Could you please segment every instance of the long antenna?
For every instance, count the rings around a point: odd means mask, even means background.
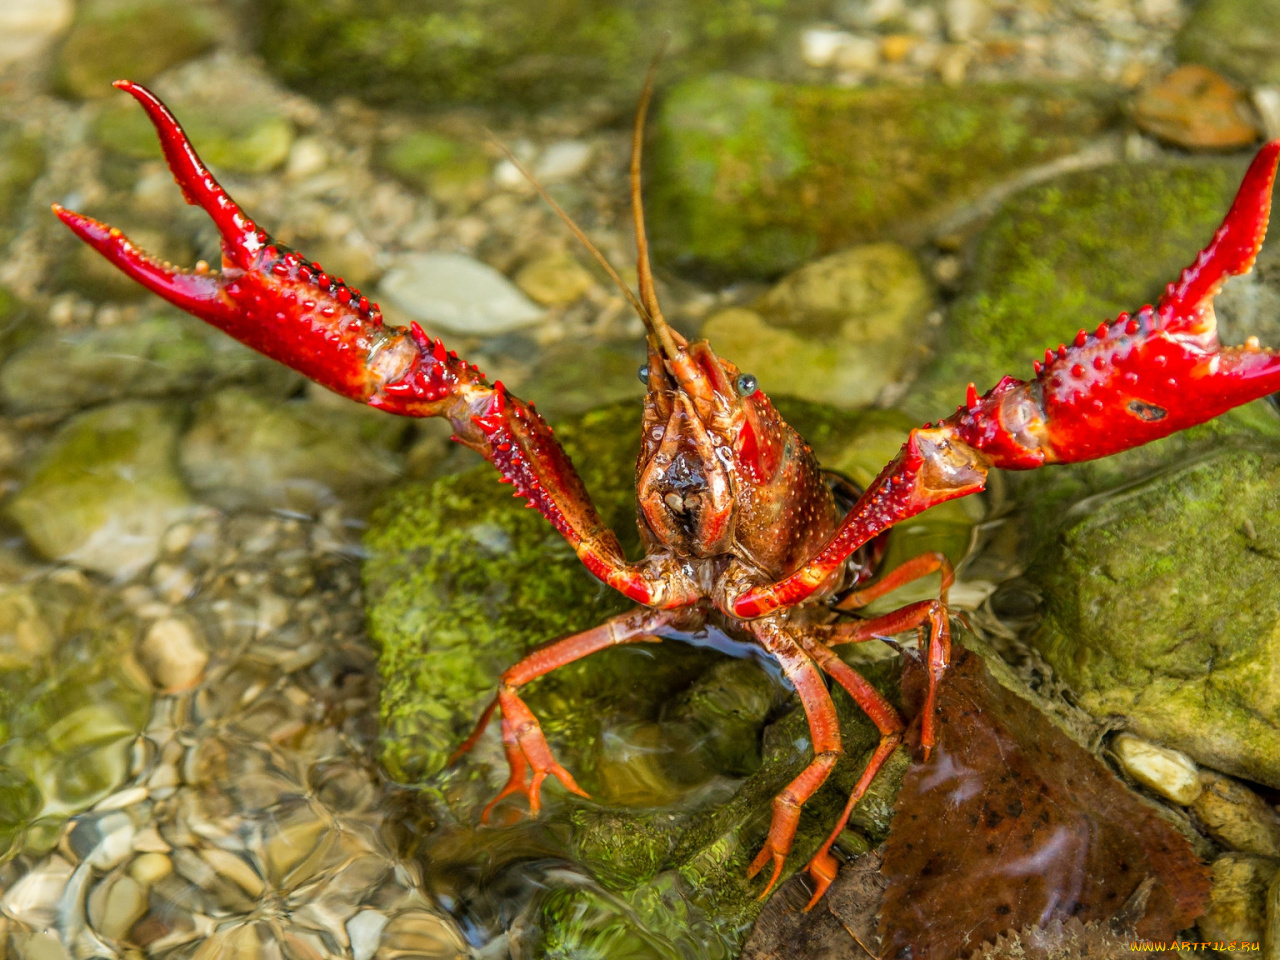
[[[599,264],[618,287],[624,296],[651,332],[656,334],[649,314],[645,307],[619,275],[603,254],[587,236],[584,232],[509,148],[490,131],[485,130],[490,139],[534,188]]]
[[[637,251],[637,271],[640,296],[650,319],[650,329],[667,358],[676,358],[677,351],[671,330],[665,321],[658,303],[653,278],[644,221],[641,188],[641,162],[643,135],[648,107],[651,99],[657,69],[670,38],[669,32],[664,37],[649,67],[638,107],[633,131],[632,152],[630,170],[630,186]]]

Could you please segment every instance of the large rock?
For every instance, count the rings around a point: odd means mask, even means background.
[[[1106,127],[1114,111],[1108,94],[1056,87],[990,86],[957,91],[941,87],[856,90],[778,85],[731,75],[713,75],[684,82],[666,95],[657,116],[649,201],[655,250],[667,261],[724,274],[775,275],[819,255],[860,242],[885,238],[918,239],[924,228],[952,208],[1025,167],[1043,163],[1076,150]]]
[[[150,398],[176,394],[196,394],[228,382],[252,382],[284,397],[302,378],[200,322],[185,316],[158,314],[133,323],[112,327],[69,330],[48,328],[0,367],[0,398],[7,409],[16,412],[69,411],[121,397]]]
[[[646,956],[726,957],[735,955],[759,906],[760,880],[748,881],[744,872],[767,830],[771,800],[808,760],[808,726],[789,689],[754,664],[676,642],[615,647],[556,670],[521,691],[559,759],[594,799],[582,805],[552,784],[543,793],[548,812],[528,829],[520,851],[545,844],[588,870],[599,888],[549,877],[533,911],[529,955],[613,955],[624,946]],[[513,498],[486,464],[468,472],[395,490],[371,519],[364,573],[370,633],[379,645],[384,762],[395,779],[419,785],[451,808],[451,816],[472,823],[508,774],[494,727],[461,764],[442,769],[493,695],[499,674],[535,644],[595,625],[631,604],[593,579],[545,520]],[[633,482],[640,404],[630,400],[559,423],[555,433],[573,458],[602,515],[636,555]],[[910,425],[884,411],[861,414],[784,398],[777,405],[826,462],[866,482],[896,450]],[[797,869],[820,843],[877,739],[873,726],[839,691],[835,697],[848,757],[807,808],[787,871]],[[971,524],[931,511],[897,531],[890,552],[948,542],[956,557],[968,543]],[[863,843],[883,839],[904,757],[895,761],[854,815]],[[463,859],[484,859],[491,876],[500,874],[516,847],[475,836]],[[866,669],[874,683],[891,692],[895,687],[893,663]],[[493,812],[504,823],[521,802],[512,799]]]
[[[126,579],[155,559],[163,532],[187,511],[191,502],[176,469],[177,412],[163,405],[126,401],[80,414],[63,424],[51,439],[22,488],[8,505],[8,514],[19,525],[34,548],[47,559],[64,561],[114,577]]]
[[[1046,619],[1032,641],[1088,711],[1101,718],[1123,715],[1134,733],[1183,751],[1203,765],[1280,787],[1280,681],[1280,594],[1275,589],[1280,566],[1280,444],[1257,437],[1250,446],[1239,442],[1109,497],[1096,498],[1066,515],[1060,536],[1046,547],[1028,575],[1043,593]]]
[[[1196,5],[1175,42],[1179,59],[1204,64],[1248,84],[1257,85],[1280,83],[1280,0],[1207,0]]]
[[[368,101],[437,109],[442,102],[477,102],[522,108],[542,106],[567,97],[604,97],[621,107],[633,104],[646,65],[665,30],[673,35],[665,72],[722,67],[793,37],[786,24],[800,22],[824,8],[811,0],[710,0],[692,5],[676,0],[611,0],[549,4],[526,0],[293,0],[271,0],[260,9],[259,49],[272,70],[292,85],[321,96],[356,95]]]
[[[787,277],[750,309],[729,309],[709,318],[701,331],[715,349],[742,370],[755,373],[766,391],[847,407],[874,403],[883,388],[903,377],[909,363],[923,355],[919,335],[934,298],[928,282],[911,252],[895,244],[879,243],[839,252],[803,267]]]
[[[1032,361],[1043,358],[1045,349],[1070,340],[1080,328],[1095,329],[1099,323],[1158,299],[1164,288],[1210,239],[1229,206],[1245,167],[1236,161],[1140,166],[1122,165],[1072,174],[1029,189],[1013,197],[985,229],[978,242],[974,268],[962,295],[952,308],[934,358],[904,402],[906,410],[926,421],[949,415],[963,398],[968,381],[984,393],[1004,375],[1030,378]]]
[[[218,172],[261,173],[275,169],[287,159],[296,134],[293,125],[280,107],[264,97],[246,101],[205,97],[178,96],[167,98],[168,105],[180,119],[185,131],[204,161]],[[125,157],[136,159],[160,159],[162,155],[153,126],[145,113],[132,98],[121,97],[102,108],[95,126],[96,137],[104,147]]]

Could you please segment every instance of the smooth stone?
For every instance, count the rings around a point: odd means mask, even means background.
[[[199,55],[214,45],[215,35],[209,10],[199,4],[177,4],[161,0],[82,0],[76,6],[74,22],[58,52],[55,68],[60,84],[67,93],[80,98],[101,98],[113,94],[111,83],[124,76],[144,84],[168,68]]]
[[[840,48],[856,37],[852,33],[827,27],[817,27],[804,30],[801,34],[801,58],[807,65],[818,68],[824,68],[833,64]]]
[[[94,868],[105,872],[123,861],[131,851],[136,828],[129,815],[120,810],[103,814],[85,814],[76,818],[71,827],[68,840],[71,850]]]
[[[381,943],[374,956],[378,958],[419,957],[429,957],[433,960],[463,960],[471,954],[456,926],[446,917],[420,909],[405,911],[391,918],[383,930]]]
[[[1220,75],[1202,65],[1190,64],[1178,68],[1159,82],[1143,90],[1134,103],[1134,119],[1139,128],[1160,140],[1193,150],[1231,150],[1246,147],[1256,142],[1261,132],[1254,121],[1247,94]]]
[[[165,854],[157,852],[147,852],[139,855],[130,865],[130,874],[141,884],[148,886],[155,883],[172,872],[173,868],[172,862]]]
[[[7,510],[37,550],[48,559],[69,562],[114,578],[126,579],[155,559],[163,532],[187,513],[192,503],[175,468],[177,412],[170,407],[136,401],[127,401],[81,413],[60,426]]]
[[[1061,86],[977,86],[958,91],[939,86],[852,89],[784,85],[732,75],[692,76],[665,93],[654,123],[652,171],[646,199],[655,254],[678,267],[725,277],[772,277],[822,255],[860,243],[889,239],[916,244],[947,214],[1022,169],[1049,162],[1080,149],[1108,125],[1115,113],[1114,95],[1105,90]]]
[[[1206,912],[1196,923],[1203,938],[1211,942],[1231,942],[1257,944],[1259,952],[1266,931],[1268,890],[1280,867],[1280,860],[1240,853],[1226,853],[1212,863],[1212,888]]]
[[[1131,734],[1121,733],[1112,740],[1111,746],[1126,773],[1165,798],[1182,805],[1191,805],[1202,792],[1196,764],[1182,752],[1156,745]]]
[[[119,940],[125,937],[134,924],[144,916],[148,907],[148,891],[131,876],[124,874],[102,880],[90,893],[88,903],[88,916],[91,927],[98,935],[109,940]]]
[[[1177,57],[1184,62],[1203,63],[1241,82],[1251,85],[1280,83],[1280,0],[1206,0],[1193,8],[1175,42]]]
[[[195,319],[158,313],[121,326],[73,330],[47,330],[12,355],[0,369],[0,398],[8,410],[22,413],[72,410],[122,398],[153,398],[172,394],[200,395],[229,382],[243,382],[286,395],[298,386],[300,377]]]
[[[398,476],[401,462],[395,448],[407,425],[393,418],[343,399],[280,402],[234,387],[219,391],[196,406],[194,421],[181,439],[179,455],[181,466],[194,490],[223,509],[261,508],[313,512],[341,497],[361,495]]]
[[[199,682],[209,659],[208,651],[193,629],[186,621],[174,617],[154,621],[148,628],[138,650],[139,660],[157,687],[168,694],[188,689]]]
[[[578,176],[586,170],[592,158],[593,150],[589,143],[579,140],[561,140],[549,144],[541,153],[534,165],[533,172],[536,178],[545,183],[553,183]]]
[[[903,376],[909,363],[921,356],[918,337],[933,300],[931,287],[911,252],[894,244],[884,243],[858,247],[828,256],[789,275],[754,305],[754,310],[733,308],[709,317],[702,332],[716,351],[745,372],[755,374],[766,393],[796,396],[845,408],[873,404],[883,388]]]
[[[414,319],[446,331],[475,336],[489,336],[524,327],[540,320],[544,312],[498,271],[470,257],[451,253],[418,253],[404,256],[383,278],[379,285],[380,295]]]
[[[20,960],[70,960],[69,954],[56,934],[49,933],[38,933],[30,936],[22,945],[19,954]]]
[[[1201,776],[1203,791],[1191,807],[1207,832],[1224,845],[1237,851],[1280,859],[1280,814],[1256,793],[1238,781],[1209,771],[1202,771]]]
[[[73,871],[73,866],[61,857],[54,855],[18,879],[0,898],[0,905],[7,916],[40,929],[50,926],[55,919],[58,903]]]
[[[38,52],[52,41],[71,21],[74,9],[73,0],[10,0],[0,7],[0,65],[5,65],[22,60]]]
[[[595,279],[571,254],[560,252],[546,255],[530,261],[520,268],[514,279],[515,283],[525,294],[543,306],[554,306],[572,303],[593,287]]]

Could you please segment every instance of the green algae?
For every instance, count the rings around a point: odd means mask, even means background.
[[[367,101],[433,109],[444,103],[483,103],[516,108],[541,107],[568,98],[601,98],[619,105],[632,103],[646,65],[665,30],[671,32],[669,71],[718,68],[758,53],[789,33],[785,26],[816,12],[820,5],[809,0],[709,0],[693,5],[673,0],[560,0],[540,4],[525,0],[467,0],[446,4],[425,0],[271,0],[259,9],[258,47],[270,68],[287,83],[323,96],[356,94]]]
[[[921,419],[936,419],[953,412],[970,380],[984,393],[1006,374],[1029,379],[1032,361],[1043,358],[1044,351],[1072,338],[1083,327],[1092,331],[1100,322],[1154,301],[1211,237],[1231,203],[1244,165],[1230,161],[1189,164],[1121,165],[1071,174],[1029,189],[1010,199],[981,235],[968,287],[953,307],[932,361],[902,405]]]
[[[203,3],[173,3],[166,0],[88,0],[76,5],[76,17],[57,54],[56,75],[61,91],[77,98],[105,97],[112,92],[112,82],[123,77],[145,84],[168,68],[205,52],[216,42],[211,8]]]
[[[1183,750],[1203,764],[1274,786],[1280,785],[1280,686],[1275,673],[1280,660],[1280,594],[1273,588],[1280,570],[1280,442],[1258,438],[1252,446],[1234,445],[1112,495],[1085,502],[1069,513],[1058,537],[1046,547],[1028,576],[1042,590],[1047,616],[1032,641],[1089,712],[1100,718],[1120,714],[1139,735]]]
[[[920,228],[1021,168],[1049,161],[1078,149],[1112,120],[1115,99],[1108,91],[1006,85],[953,90],[941,87],[858,90],[782,85],[730,75],[710,75],[679,84],[666,95],[656,117],[649,204],[655,250],[667,262],[720,275],[772,276],[814,257],[853,244],[891,237],[918,240]]]

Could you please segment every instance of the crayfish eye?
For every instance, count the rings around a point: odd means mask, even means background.
[[[758,383],[757,379],[753,374],[739,374],[736,380],[735,386],[737,393],[741,396],[746,397],[755,393],[758,388]]]
[[[650,370],[649,366],[647,363],[640,366],[637,372],[638,373],[638,377],[642,383],[648,386]]]

